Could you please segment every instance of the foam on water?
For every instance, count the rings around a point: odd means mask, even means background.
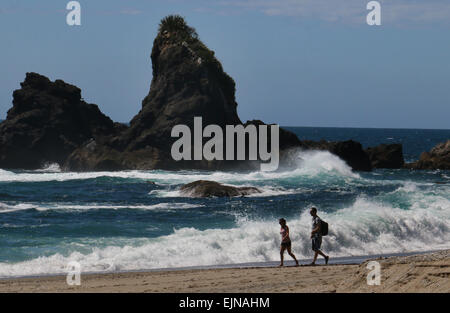
[[[49,203],[47,204],[43,203],[37,204],[21,203],[23,204],[8,204],[0,202],[0,213],[6,213],[18,211],[29,210],[33,209],[38,211],[57,210],[93,210],[106,209],[110,210],[129,209],[152,210],[164,210],[187,209],[199,207],[203,207],[203,205],[187,203],[160,203],[152,205],[114,205],[92,204],[86,205]]]
[[[276,220],[251,220],[245,215],[237,215],[236,217],[236,227],[229,229],[213,229],[201,230],[193,228],[174,229],[172,234],[156,238],[138,238],[140,243],[119,245],[116,242],[101,248],[93,242],[89,253],[73,252],[65,256],[59,253],[13,264],[0,262],[0,276],[4,277],[56,273],[62,273],[70,260],[81,262],[84,271],[110,271],[225,264],[251,262],[271,261],[279,259],[279,227]],[[322,219],[326,220],[330,226],[330,235],[324,238],[323,250],[335,257],[339,256],[360,255],[417,251],[425,251],[437,249],[450,248],[450,202],[448,188],[435,193],[421,190],[419,186],[411,187],[411,183],[406,183],[391,193],[375,198],[360,196],[350,205],[337,211],[328,213],[319,212]],[[288,221],[293,242],[293,252],[300,258],[311,258],[309,234],[311,219],[306,209],[302,214]],[[391,204],[386,200],[393,195],[408,201],[411,205],[407,210]]]
[[[31,204],[22,203],[20,204],[8,204],[0,202],[0,213],[6,213],[24,210],[28,210],[37,207]]]
[[[21,172],[15,173],[10,171],[0,170],[0,182],[37,182],[58,181],[81,180],[93,179],[103,177],[149,180],[164,184],[179,184],[191,182],[197,180],[213,180],[219,182],[238,183],[256,181],[279,180],[298,176],[313,177],[319,175],[324,175],[354,178],[359,178],[358,174],[352,172],[350,167],[343,161],[336,156],[326,151],[303,152],[299,151],[295,156],[298,164],[298,168],[294,170],[279,171],[273,172],[263,172],[259,171],[247,173],[217,172],[183,171],[174,172],[157,170],[151,171],[140,171],[136,170],[132,171],[104,172],[60,172],[59,166],[55,165],[51,165],[41,170],[29,172]]]
[[[61,172],[55,165],[36,171],[16,172],[0,170],[0,184],[38,182],[84,180],[107,177],[157,182],[157,189],[149,186],[149,201],[159,200],[154,198],[180,197],[179,185],[197,180],[211,180],[235,186],[254,186],[262,190],[263,194],[255,194],[250,197],[270,197],[299,194],[333,190],[340,195],[347,193],[356,193],[344,207],[332,212],[322,212],[320,202],[311,204],[319,207],[319,215],[330,224],[330,235],[324,239],[323,249],[334,257],[339,256],[360,255],[431,250],[450,247],[450,185],[439,185],[423,180],[418,182],[392,172],[371,173],[374,175],[356,174],[339,158],[327,152],[317,152],[297,153],[294,157],[298,165],[297,169],[273,172],[253,172],[245,173],[182,171],[177,172],[157,171],[92,172],[88,173]],[[109,271],[226,264],[235,263],[273,261],[279,259],[279,226],[275,216],[257,218],[231,211],[235,218],[234,228],[224,229],[219,228],[201,229],[190,227],[176,228],[168,235],[155,238],[140,238],[96,237],[83,239],[81,243],[59,241],[52,250],[60,252],[14,263],[8,262],[0,263],[0,277],[63,273],[69,261],[80,261],[84,271]],[[10,212],[33,210],[43,211],[52,210],[70,211],[75,210],[107,210],[132,209],[162,211],[193,208],[204,206],[185,198],[172,203],[167,199],[155,204],[144,204],[116,205],[109,203],[20,203],[4,200],[0,204],[0,216],[7,218]],[[311,256],[309,233],[311,219],[305,207],[298,210],[303,214],[288,219],[294,252],[300,258],[307,258]],[[370,196],[359,190],[371,191],[387,185],[391,187],[388,192],[375,192]],[[6,228],[15,227],[12,219],[2,226]],[[444,174],[436,173],[444,178],[449,178]],[[248,201],[260,201],[253,198]]]
[[[326,172],[330,173],[335,172],[341,175],[356,178],[361,177],[356,173],[352,172],[351,168],[342,160],[335,155],[327,151],[307,151],[305,152],[297,152],[298,163],[298,167],[297,171],[301,173],[312,175],[316,175],[320,173]]]
[[[269,197],[283,195],[293,194],[303,192],[306,190],[304,188],[288,189],[281,187],[277,187],[266,185],[261,186],[257,186],[261,193],[254,193],[245,197]],[[149,192],[149,195],[161,198],[170,198],[187,197],[191,197],[188,195],[179,191],[179,188],[174,190],[153,190]],[[242,187],[238,185],[226,184],[229,186]]]
[[[51,163],[44,165],[41,169],[35,170],[35,172],[52,173],[57,173],[61,172],[61,168],[60,168],[59,164],[55,163]]]

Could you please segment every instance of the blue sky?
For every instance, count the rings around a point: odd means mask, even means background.
[[[238,111],[242,120],[258,119],[287,126],[383,127],[402,128],[450,128],[450,0],[396,0],[382,1],[382,26],[368,26],[365,21],[367,0],[231,0],[227,1],[199,0],[80,0],[82,11],[82,26],[70,27],[66,24],[66,4],[70,1],[60,0],[2,0],[0,6],[0,119],[4,119],[12,101],[12,92],[24,78],[26,72],[37,72],[54,79],[62,79],[81,88],[85,100],[99,105],[102,111],[116,121],[127,122],[140,110],[142,100],[148,92],[152,75],[150,53],[160,19],[166,15],[175,13],[183,15],[191,26],[195,27],[202,40],[214,51],[228,73],[236,80]]]

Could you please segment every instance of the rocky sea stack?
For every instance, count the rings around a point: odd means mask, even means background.
[[[161,21],[151,54],[153,73],[149,94],[144,98],[140,112],[126,125],[115,123],[101,112],[96,105],[86,103],[81,96],[81,90],[60,80],[52,82],[47,78],[35,73],[28,73],[20,89],[14,92],[13,107],[9,110],[6,121],[0,123],[0,168],[37,169],[48,163],[58,163],[64,170],[77,171],[119,170],[130,169],[165,169],[169,170],[192,169],[215,170],[250,170],[259,168],[259,161],[220,161],[216,160],[176,161],[171,157],[171,146],[178,139],[171,137],[172,128],[180,123],[193,129],[194,117],[202,117],[204,125],[266,125],[261,121],[254,120],[242,123],[237,113],[237,103],[235,97],[235,82],[223,69],[214,52],[201,41],[195,29],[187,25],[182,17],[172,14]],[[354,170],[369,171],[374,167],[400,168],[404,164],[400,146],[364,151],[360,143],[354,141],[334,142],[300,141],[294,133],[280,128],[279,144],[281,166],[289,166],[291,151],[316,149],[329,151],[344,160]]]
[[[97,105],[85,103],[81,96],[81,89],[60,80],[52,82],[46,77],[33,73],[27,73],[25,80],[21,85],[22,88],[13,92],[13,107],[7,112],[7,119],[0,124],[0,168],[10,168],[33,169],[39,168],[48,163],[54,163],[63,164],[69,155],[82,144],[90,140],[97,140],[101,142],[108,140],[109,136],[119,133],[122,129],[120,124],[116,124],[109,118],[101,113]]]
[[[130,127],[104,145],[97,145],[93,150],[86,146],[82,146],[73,153],[66,162],[66,167],[73,170],[98,170],[98,164],[105,161],[117,168],[142,169],[160,168],[165,169],[182,169],[186,168],[215,169],[241,166],[249,167],[236,162],[212,161],[174,161],[171,156],[171,147],[176,138],[170,137],[173,126],[181,124],[186,125],[192,129],[195,116],[201,116],[205,125],[213,124],[221,126],[242,124],[237,113],[237,104],[235,98],[235,82],[223,69],[221,64],[216,58],[214,52],[207,48],[199,38],[197,33],[192,27],[188,26],[182,17],[173,15],[165,18],[160,23],[158,33],[154,41],[151,55],[153,75],[149,93],[142,102],[142,110],[130,121]]]

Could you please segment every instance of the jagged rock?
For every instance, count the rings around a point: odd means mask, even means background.
[[[151,55],[153,71],[153,77],[148,95],[143,99],[141,111],[132,119],[130,127],[123,135],[127,150],[132,151],[143,149],[147,146],[155,147],[165,150],[170,147],[175,140],[170,137],[173,126],[183,124],[193,127],[194,116],[202,116],[204,125],[215,124],[220,126],[242,124],[237,114],[237,104],[235,100],[235,81],[225,73],[220,63],[214,56],[214,52],[208,49],[188,27],[186,31],[176,29],[174,30],[165,25],[163,20],[158,34],[154,41]],[[197,61],[198,57],[203,57],[200,65]]]
[[[365,150],[368,155],[373,168],[377,168],[396,169],[402,168],[404,165],[404,160],[402,148],[402,144],[382,144],[375,147],[371,147]]]
[[[13,107],[7,112],[7,119],[0,124],[0,168],[11,168],[34,169],[39,168],[46,163],[55,163],[62,164],[73,150],[83,143],[93,138],[98,138],[116,133],[121,128],[101,112],[95,104],[88,104],[81,99],[81,89],[60,80],[52,82],[46,77],[35,73],[27,73],[25,81],[21,83],[21,89],[14,91],[13,96]]]
[[[75,149],[73,153],[69,155],[63,166],[63,170],[80,171],[111,171],[124,170],[128,169],[122,162],[123,157],[120,152],[105,145],[98,144],[94,141],[89,141],[89,142]]]
[[[280,150],[286,150],[288,149],[302,146],[302,143],[294,133],[280,127],[279,132],[279,146]],[[252,121],[248,121],[244,124],[244,128],[245,127],[249,125],[254,125],[258,128],[261,125],[270,125],[272,124],[267,124],[260,120],[250,120]],[[270,135],[268,138],[268,144],[270,147],[271,140]]]
[[[150,169],[154,168],[169,169],[197,168],[206,169],[214,169],[231,167],[231,162],[185,161],[174,162],[170,153],[172,144],[178,139],[170,137],[172,129],[175,125],[183,124],[193,128],[194,117],[201,116],[204,124],[228,125],[241,124],[236,110],[237,104],[235,100],[235,84],[232,78],[224,72],[221,65],[214,56],[214,52],[210,50],[201,42],[193,29],[187,26],[182,19],[168,17],[162,21],[158,34],[154,41],[151,55],[153,71],[153,76],[149,93],[142,102],[142,110],[130,121],[130,127],[111,143],[108,147],[121,153],[111,153],[117,164],[134,169]],[[96,156],[91,156],[83,146],[71,155],[67,163],[68,168],[97,170],[97,164],[103,157],[109,157],[107,152]],[[104,148],[98,151],[105,151],[110,149]],[[200,57],[203,62],[197,62]]]
[[[111,159],[122,168],[137,169],[151,169],[155,168],[171,170],[188,169],[223,170],[247,170],[259,168],[259,161],[206,161],[174,161],[170,153],[172,145],[177,139],[171,137],[172,128],[176,125],[183,124],[193,129],[194,117],[202,117],[203,126],[214,124],[221,126],[242,124],[237,113],[237,104],[235,98],[235,83],[231,77],[225,73],[220,62],[214,57],[214,52],[208,49],[198,38],[197,33],[176,16],[176,27],[171,27],[171,23],[162,22],[158,33],[154,41],[151,55],[153,75],[149,93],[142,102],[142,110],[130,121],[130,127],[112,141],[108,142],[107,147],[98,147],[95,153],[83,146],[75,150],[66,162],[66,167],[75,170],[98,170],[98,164],[104,159]],[[286,130],[280,130],[280,149],[300,144],[297,136]],[[257,125],[264,124],[260,121],[247,122]]]
[[[434,169],[450,170],[450,140],[445,141],[447,142],[440,143],[433,148],[428,152],[423,152],[420,157],[420,159],[416,162],[408,164],[407,163],[405,167],[413,169],[427,169],[436,170]]]
[[[142,109],[131,121],[129,127],[113,122],[99,111],[96,105],[85,103],[81,98],[81,89],[58,80],[53,83],[45,77],[32,73],[28,74],[21,90],[14,92],[13,108],[9,111],[7,120],[0,124],[0,168],[22,168],[33,169],[41,167],[42,163],[59,163],[64,170],[85,171],[135,169],[165,169],[169,170],[192,169],[215,170],[258,170],[260,161],[206,161],[174,161],[170,153],[172,145],[178,138],[171,138],[172,127],[181,123],[193,129],[194,117],[202,117],[204,125],[242,125],[237,113],[234,81],[223,69],[213,52],[200,41],[196,32],[180,16],[170,16],[163,19],[153,45],[151,56],[153,75],[149,93],[142,102]],[[371,169],[370,157],[363,150],[361,144],[353,141],[337,142],[325,142],[300,141],[294,133],[280,128],[280,163],[289,162],[289,153],[298,149],[313,149],[326,150],[337,155],[355,170],[367,171]],[[251,124],[257,126],[265,123],[255,120],[247,122],[244,126]]]
[[[225,185],[213,181],[199,180],[183,185],[180,189],[181,194],[186,196],[195,197],[230,197],[245,196],[257,193],[262,193],[259,189],[255,187],[237,187]]]

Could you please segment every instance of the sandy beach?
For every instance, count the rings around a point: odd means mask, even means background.
[[[81,286],[68,286],[65,276],[26,278],[0,280],[0,292],[146,292],[150,293],[179,292],[206,293],[238,292],[245,293],[260,292],[264,293],[303,292],[342,292],[346,293],[359,292],[410,292],[433,292],[446,293],[450,292],[450,250],[410,256],[383,258],[376,259],[381,265],[381,284],[377,286],[368,286],[366,277],[370,270],[366,268],[368,261],[358,265],[325,265],[276,268],[272,267],[260,268],[240,268],[138,272],[81,275]]]

